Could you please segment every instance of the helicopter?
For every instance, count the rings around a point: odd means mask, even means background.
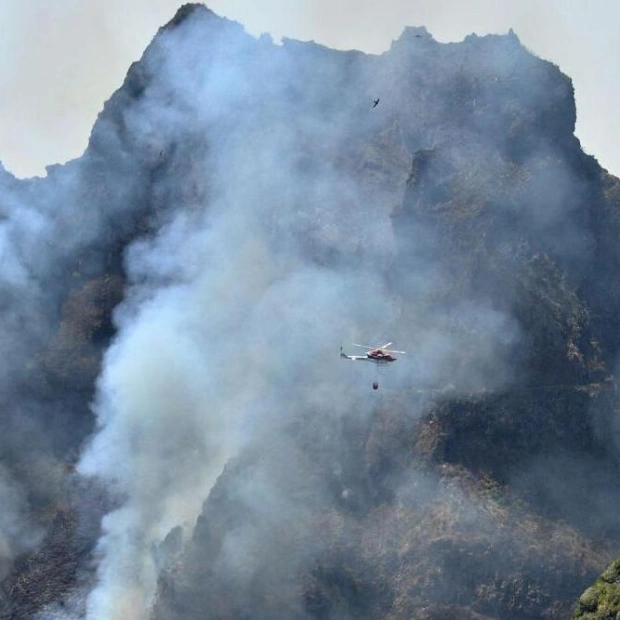
[[[367,349],[366,355],[348,355],[344,353],[342,346],[340,349],[340,353],[341,357],[354,361],[368,361],[382,365],[398,360],[390,354],[394,353],[401,354],[407,354],[403,351],[391,350],[387,348],[393,343],[389,342],[379,347],[373,347],[357,344],[351,344],[354,346]]]
[[[389,342],[379,347],[371,347],[366,345],[354,344],[352,346],[368,349],[365,355],[348,355],[344,353],[342,346],[340,348],[340,357],[353,361],[368,361],[380,366],[384,366],[397,360],[391,353],[405,354],[405,351],[400,351],[388,349],[392,342]],[[377,390],[379,386],[378,381],[374,381],[372,385],[373,390]]]

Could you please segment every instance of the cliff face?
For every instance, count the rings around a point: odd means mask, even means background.
[[[101,112],[83,158],[49,170],[47,178],[20,182],[2,172],[1,231],[6,241],[2,338],[14,359],[0,368],[3,391],[0,496],[10,498],[6,521],[0,521],[3,618],[25,618],[43,610],[52,617],[127,618],[566,618],[582,590],[618,552],[618,406],[614,377],[619,341],[620,184],[583,151],[574,135],[575,109],[570,79],[523,48],[515,35],[466,38],[461,44],[439,44],[424,29],[410,28],[381,56],[334,51],[313,43],[254,39],[200,5],[186,5],[158,35]],[[382,372],[337,358],[340,343],[391,340],[408,353]]]

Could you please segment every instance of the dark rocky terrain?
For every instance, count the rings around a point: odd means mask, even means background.
[[[0,177],[0,229],[5,246],[0,335],[8,356],[1,368],[0,492],[7,513],[0,521],[0,617],[6,619],[83,617],[172,619],[547,619],[612,617],[614,566],[581,595],[620,553],[619,406],[615,374],[620,346],[620,182],[583,151],[574,133],[576,114],[571,79],[521,46],[516,35],[468,37],[461,43],[439,44],[422,28],[408,28],[382,56],[335,51],[311,42],[257,40],[200,5],[185,5],[160,32],[101,112],[82,158],[48,169],[47,178],[19,181],[3,171]],[[180,401],[159,390],[147,357],[114,371],[145,316],[161,317],[144,332],[163,339],[166,369],[183,395],[206,383],[209,393]],[[371,371],[337,359],[338,339],[385,338],[408,351],[370,390]],[[123,393],[120,375],[144,387],[145,422],[125,425]],[[190,372],[176,374],[185,328],[207,359],[188,355]],[[181,290],[181,310],[165,304]],[[201,480],[212,467],[213,482]]]

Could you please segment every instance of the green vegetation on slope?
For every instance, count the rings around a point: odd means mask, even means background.
[[[593,585],[584,592],[579,599],[573,618],[587,620],[617,620],[620,616],[620,558],[609,566],[600,576]]]

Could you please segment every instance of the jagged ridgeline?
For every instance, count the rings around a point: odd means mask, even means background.
[[[620,345],[620,183],[582,151],[574,132],[576,114],[571,79],[524,48],[514,33],[440,44],[423,28],[408,28],[381,56],[331,50],[318,44],[253,36],[201,5],[185,5],[159,33],[99,114],[83,157],[48,169],[47,178],[23,180],[0,174],[2,397],[0,445],[0,619],[171,619],[561,619],[602,609],[613,597],[613,579],[580,595],[620,553],[619,408],[615,377]],[[339,357],[339,345],[388,342],[408,352],[381,373]]]

